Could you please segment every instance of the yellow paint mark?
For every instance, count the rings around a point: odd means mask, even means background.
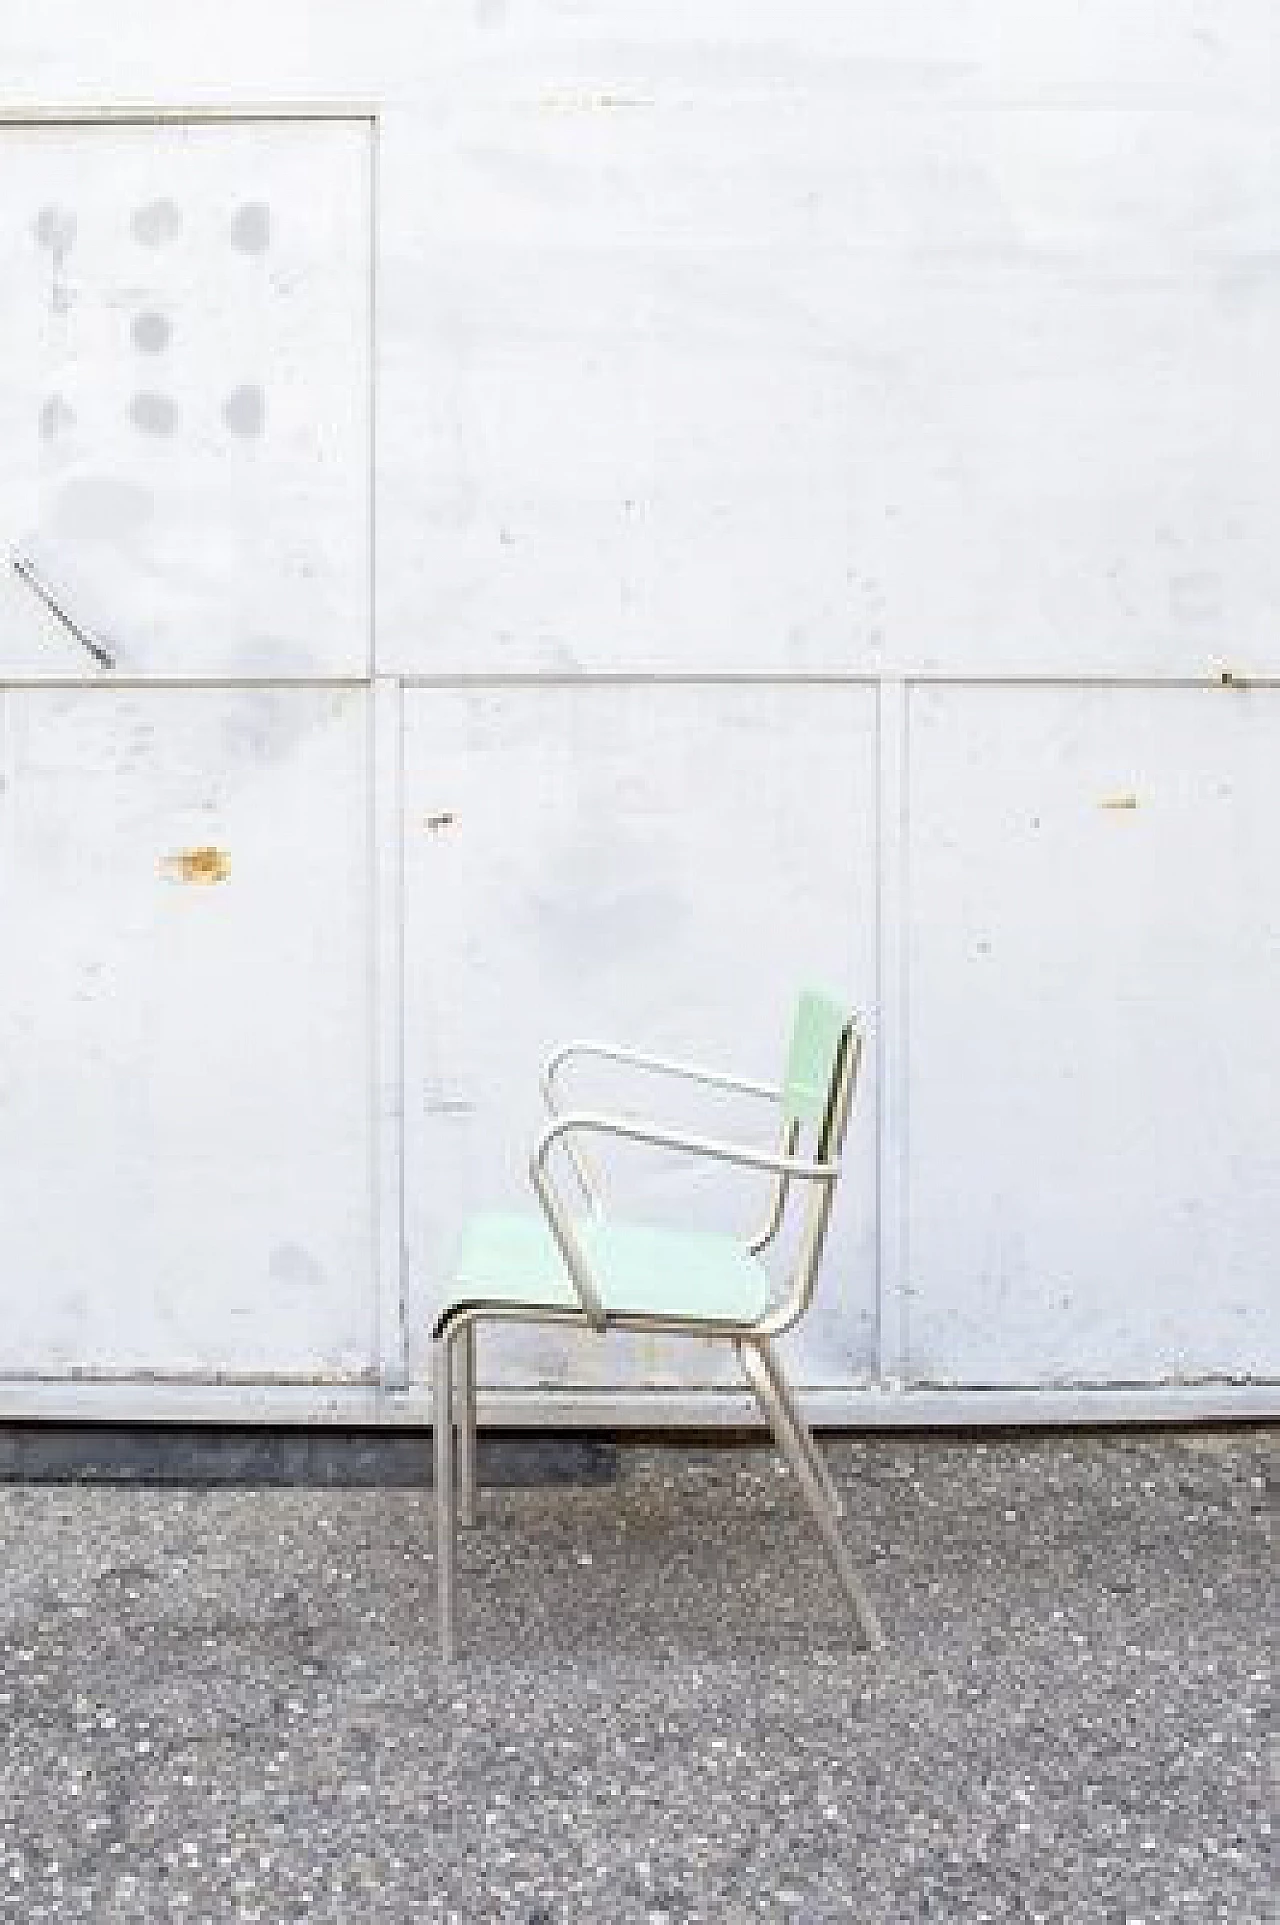
[[[1104,810],[1115,812],[1123,812],[1134,811],[1139,807],[1137,796],[1131,793],[1124,793],[1101,799],[1098,806]]]
[[[213,846],[202,846],[173,853],[161,862],[161,873],[169,880],[197,886],[213,886],[229,880],[231,865],[229,854]]]

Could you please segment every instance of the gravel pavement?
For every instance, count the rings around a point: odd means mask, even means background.
[[[967,1438],[885,1435],[829,1442],[828,1459],[849,1503],[846,1525],[883,1616],[890,1649],[874,1659],[852,1651],[838,1596],[793,1486],[767,1450],[624,1448],[616,1486],[489,1491],[480,1530],[461,1539],[461,1661],[447,1674],[436,1664],[430,1493],[413,1489],[155,1489],[18,1485],[0,1488],[0,1920],[60,1920],[602,1922],[632,1925],[1031,1920],[1157,1925],[1157,1921],[1271,1920],[1265,1736],[1273,1601],[1264,1432],[1240,1430]]]

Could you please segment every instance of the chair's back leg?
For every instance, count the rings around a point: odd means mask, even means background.
[[[449,1664],[455,1655],[456,1565],[454,1432],[452,1402],[452,1338],[447,1332],[433,1340],[433,1407],[434,1475],[437,1519],[436,1547],[439,1631],[441,1660]]]
[[[793,1390],[771,1345],[761,1340],[756,1347],[762,1362],[769,1375],[775,1392],[782,1404],[814,1474],[831,1508],[839,1518],[845,1513],[843,1500],[832,1478],[824,1456],[803,1417]]]
[[[457,1357],[456,1396],[457,1466],[460,1522],[465,1527],[475,1526],[476,1518],[476,1429],[475,1374],[476,1325],[467,1320],[461,1326],[455,1339]]]
[[[762,1344],[745,1338],[736,1345],[746,1377],[771,1427],[778,1448],[795,1475],[841,1587],[851,1607],[866,1647],[880,1649],[884,1641],[878,1619],[841,1536],[837,1515],[832,1508],[765,1361]]]

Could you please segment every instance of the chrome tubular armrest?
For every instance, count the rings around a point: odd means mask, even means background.
[[[572,1112],[554,1119],[541,1133],[530,1159],[529,1176],[589,1323],[599,1332],[606,1328],[607,1316],[580,1240],[547,1166],[552,1149],[562,1140],[569,1151],[573,1135],[596,1134],[694,1155],[706,1159],[769,1172],[786,1179],[834,1185],[840,1171],[839,1162],[818,1162],[752,1146],[697,1135],[597,1112]]]
[[[531,1168],[543,1168],[555,1142],[572,1134],[596,1134],[692,1154],[714,1160],[785,1176],[789,1179],[832,1184],[840,1174],[839,1161],[817,1161],[753,1145],[746,1145],[598,1112],[579,1111],[558,1116],[543,1130],[533,1153]]]
[[[780,1092],[775,1086],[681,1061],[648,1054],[624,1046],[589,1040],[573,1040],[559,1047],[547,1059],[542,1074],[542,1087],[553,1112],[556,1106],[556,1079],[563,1065],[576,1057],[588,1057],[615,1062],[652,1074],[690,1081],[728,1091],[774,1101],[778,1100]]]
[[[561,1132],[559,1125],[552,1125],[539,1139],[529,1162],[530,1180],[565,1264],[571,1283],[590,1326],[599,1333],[605,1330],[607,1321],[602,1301],[575,1227],[547,1166],[550,1151]],[[595,1202],[589,1174],[584,1176],[583,1167],[573,1152],[573,1145],[566,1144],[572,1167],[589,1200]]]
[[[676,1060],[664,1058],[607,1042],[577,1039],[560,1046],[548,1057],[541,1072],[540,1085],[548,1113],[554,1118],[559,1115],[558,1075],[563,1067],[575,1058],[586,1057],[616,1063],[650,1074],[691,1082],[729,1092],[777,1102],[781,1093],[775,1086]],[[590,1208],[598,1215],[603,1203],[600,1181],[589,1160],[573,1142],[565,1141],[565,1151],[581,1191]]]

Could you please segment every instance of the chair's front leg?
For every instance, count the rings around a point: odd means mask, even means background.
[[[469,1320],[462,1323],[455,1338],[457,1358],[456,1394],[457,1455],[460,1523],[465,1527],[473,1527],[476,1521],[476,1410],[475,1379],[476,1325]]]
[[[877,1615],[856,1571],[840,1532],[839,1522],[816,1475],[808,1455],[765,1360],[763,1344],[744,1338],[736,1346],[745,1374],[770,1425],[779,1450],[794,1473],[842,1589],[850,1605],[866,1646],[871,1649],[881,1648],[884,1641]]]
[[[432,1418],[434,1446],[434,1476],[436,1500],[436,1548],[440,1657],[447,1665],[455,1656],[456,1565],[454,1436],[452,1402],[452,1337],[447,1331],[434,1340]]]

